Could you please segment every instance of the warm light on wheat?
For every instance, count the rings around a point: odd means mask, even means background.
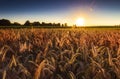
[[[29,29],[25,28],[27,29],[0,29],[0,79],[120,79],[120,31],[115,29],[109,29],[105,28],[105,30],[101,29],[94,28],[90,29],[90,28],[83,29],[79,28],[71,29],[41,29],[37,28],[33,29]],[[83,20],[78,20],[78,23],[79,21],[81,26],[82,21]]]

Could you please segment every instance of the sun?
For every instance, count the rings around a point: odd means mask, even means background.
[[[80,18],[76,20],[76,25],[79,26],[84,26],[85,21],[84,18]]]

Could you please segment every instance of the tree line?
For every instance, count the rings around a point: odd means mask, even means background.
[[[31,23],[28,19],[24,24],[21,24],[17,22],[11,23],[10,20],[4,19],[0,19],[0,26],[24,26],[22,27],[27,26],[43,26],[43,27],[47,26],[50,27],[48,26],[53,27],[67,27],[67,23],[62,24],[60,23],[49,23],[41,22],[41,23],[37,21]]]

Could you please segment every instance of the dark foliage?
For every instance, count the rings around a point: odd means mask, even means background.
[[[1,19],[0,22],[0,26],[35,26],[33,27],[37,26],[48,27],[67,27],[67,23],[63,24],[57,23],[47,23],[43,22],[41,23],[36,21],[31,23],[28,19],[23,25],[17,22],[11,23],[9,20],[5,19]]]
[[[11,22],[9,20],[5,19],[1,19],[0,22],[0,26],[10,26],[11,24]]]
[[[40,23],[38,22],[34,22],[33,21],[32,26],[40,26]]]
[[[16,26],[21,26],[21,24],[17,22],[15,22],[11,25]]]
[[[29,20],[27,20],[24,25],[25,26],[31,26],[32,25]]]

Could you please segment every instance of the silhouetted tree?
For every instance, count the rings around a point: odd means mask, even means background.
[[[55,26],[57,24],[53,23],[52,25]]]
[[[24,25],[25,26],[31,26],[31,24],[29,20],[27,20]]]
[[[45,26],[45,22],[41,22],[43,23],[40,25]]]
[[[62,24],[62,27],[67,27],[67,23],[63,23],[65,24]]]
[[[22,25],[25,26],[37,26],[50,27],[48,26],[53,27],[62,27],[60,26],[65,27],[67,27],[67,23],[61,25],[60,23],[48,23],[42,22],[40,25],[40,22],[36,22],[30,23],[30,21],[28,20]],[[1,19],[0,22],[0,26],[21,26],[21,24],[17,22],[15,22],[11,24],[11,22],[9,20],[5,19]]]
[[[11,24],[11,22],[10,21],[6,19],[2,19],[1,21],[0,19],[0,26],[10,26]]]
[[[57,27],[60,27],[60,23],[58,23],[53,26]]]
[[[32,25],[35,26],[40,26],[40,23],[38,22],[33,22]]]
[[[52,23],[49,23],[46,25],[51,26],[52,26]]]
[[[65,23],[64,26],[67,27],[67,23]]]
[[[16,26],[21,26],[21,24],[17,22],[15,22],[11,25]]]
[[[64,27],[64,24],[62,24],[62,27]]]

